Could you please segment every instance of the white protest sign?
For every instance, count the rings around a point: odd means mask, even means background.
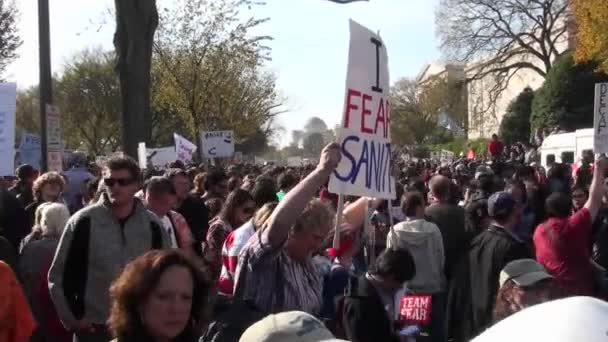
[[[16,102],[16,83],[0,83],[0,176],[12,175],[14,174],[15,142],[15,124]]]
[[[141,141],[138,145],[138,152],[137,150],[138,156],[138,163],[140,168],[143,169],[147,168],[147,152],[146,143]]]
[[[600,83],[595,85],[595,94],[594,117],[594,153],[608,153],[608,83]]]
[[[197,148],[195,144],[178,134],[174,133],[175,149],[177,155],[177,159],[183,162],[188,162],[192,161],[195,152]]]
[[[19,148],[19,164],[28,164],[32,166],[38,170],[40,170],[41,156],[41,140],[39,135],[33,134],[22,130],[20,143]]]
[[[235,149],[234,146],[234,136],[233,131],[211,131],[209,132],[202,132],[201,137],[202,153],[203,157],[212,158],[233,157]]]
[[[169,164],[173,162],[177,159],[177,155],[174,146],[167,146],[169,147],[153,148],[147,148],[147,157],[150,161],[153,166],[159,168],[166,168]]]
[[[350,25],[350,43],[347,78],[346,83],[345,106],[341,126],[337,134],[342,153],[342,160],[330,179],[329,190],[333,193],[391,199],[396,196],[394,180],[390,177],[391,169],[390,112],[388,99],[390,91],[389,82],[388,59],[386,47],[379,35],[351,20]]]
[[[47,145],[47,166],[48,171],[53,171],[61,173],[63,170],[62,160],[63,162],[63,147],[61,129],[61,115],[58,107],[53,105],[47,104],[46,107]]]

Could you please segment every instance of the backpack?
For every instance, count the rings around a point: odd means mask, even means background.
[[[65,270],[70,270],[68,277],[68,272],[64,272],[63,279],[64,293],[71,311],[75,318],[79,320],[83,318],[85,313],[85,306],[84,302],[88,267],[91,217],[83,217],[75,223],[73,234],[73,239],[66,258]],[[162,249],[163,246],[161,228],[156,222],[150,220],[150,227],[152,235],[151,245],[153,250]]]

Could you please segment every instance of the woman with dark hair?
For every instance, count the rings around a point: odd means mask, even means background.
[[[520,206],[522,215],[521,220],[514,232],[519,238],[526,242],[531,242],[536,220],[535,212],[527,202],[528,200],[527,192],[525,183],[517,178],[512,180],[509,180],[505,186],[505,191],[510,193],[515,201]]]
[[[241,189],[236,189],[228,195],[223,207],[219,214],[214,219],[209,222],[210,227],[207,233],[206,240],[203,244],[203,254],[204,260],[209,270],[212,281],[217,281],[222,267],[221,250],[228,234],[251,219],[256,209],[256,205],[253,198],[248,192]]]
[[[532,259],[520,259],[511,262],[506,265],[501,272],[500,277],[500,287],[497,296],[494,312],[494,324],[528,307],[559,298],[559,291],[551,275],[539,263]]]
[[[115,338],[114,342],[132,342],[136,341],[147,342],[184,342],[197,341],[201,333],[200,327],[204,320],[208,288],[203,276],[200,272],[182,252],[176,249],[171,250],[151,251],[129,263],[118,278],[113,283],[110,289],[111,306],[110,317],[108,321],[109,328]]]

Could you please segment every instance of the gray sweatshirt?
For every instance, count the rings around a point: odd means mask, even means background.
[[[153,240],[159,241],[162,248],[167,248],[169,244],[168,236],[157,218],[142,205],[137,198],[132,214],[121,223],[113,216],[104,193],[98,203],[82,209],[73,215],[68,222],[59,243],[48,277],[50,293],[60,319],[66,327],[72,327],[76,321],[84,318],[94,323],[105,324],[109,316],[110,301],[109,290],[111,283],[121,272],[127,263],[153,249]],[[76,306],[68,297],[73,292],[74,283],[83,284],[84,294]],[[72,245],[75,235],[88,230],[89,234],[87,240],[76,239],[83,242],[78,246]]]
[[[411,254],[414,260],[416,267],[416,275],[406,286],[416,293],[427,294],[434,294],[445,290],[446,282],[444,272],[445,257],[441,233],[436,225],[423,219],[416,219],[414,220],[407,220],[396,225],[389,232],[387,238],[387,248],[398,247],[407,249]]]

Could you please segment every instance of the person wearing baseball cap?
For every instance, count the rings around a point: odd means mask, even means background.
[[[494,311],[494,321],[498,322],[519,311],[525,308],[551,300],[559,298],[559,294],[553,277],[546,271],[544,267],[535,260],[531,259],[521,259],[510,262],[506,265],[500,273],[499,286],[496,303]]]
[[[299,311],[290,311],[268,316],[249,327],[240,338],[239,342],[334,342],[347,341],[336,339],[332,334],[324,325],[320,320],[307,313]]]
[[[487,328],[492,322],[492,313],[497,296],[500,273],[509,262],[519,259],[531,258],[532,254],[529,248],[513,233],[521,218],[521,211],[512,195],[506,192],[498,192],[489,197],[487,206],[488,214],[492,220],[489,228],[473,238],[464,256],[458,264],[454,273],[454,278],[450,285],[448,300],[448,329],[451,336],[458,340],[469,340]]]

